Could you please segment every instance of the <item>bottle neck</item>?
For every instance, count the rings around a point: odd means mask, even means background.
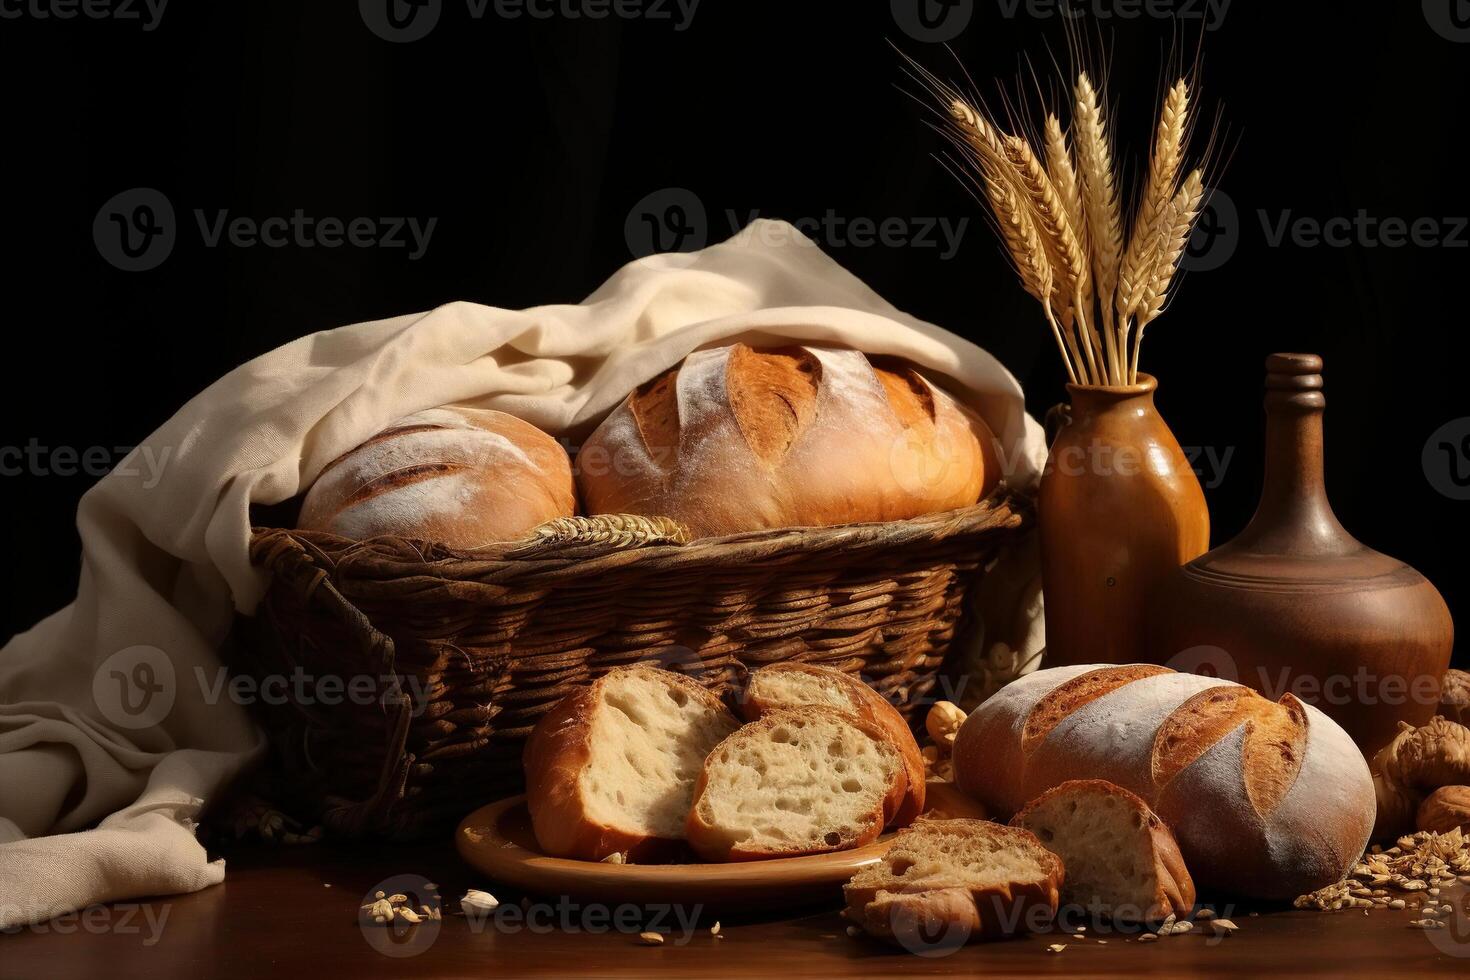
[[[1255,516],[1241,537],[1249,542],[1254,550],[1266,553],[1313,556],[1342,554],[1359,547],[1338,521],[1327,498],[1324,473],[1323,420],[1325,401],[1320,374],[1268,374],[1266,408],[1265,473],[1261,498]]]

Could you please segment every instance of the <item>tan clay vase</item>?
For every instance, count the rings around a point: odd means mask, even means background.
[[[1339,523],[1328,501],[1323,476],[1323,427],[1322,358],[1308,354],[1273,354],[1267,361],[1265,480],[1261,500],[1253,520],[1237,538],[1181,568],[1155,606],[1157,629],[1153,660],[1182,669],[1221,675],[1248,685],[1276,700],[1287,691],[1322,710],[1344,727],[1369,757],[1392,737],[1400,720],[1422,726],[1436,712],[1441,678],[1450,660],[1453,638],[1451,615],[1437,590],[1415,570],[1356,541]]]
[[[1159,588],[1181,564],[1205,552],[1209,541],[1209,519],[1204,495],[1192,467],[1153,403],[1157,380],[1141,373],[1137,385],[1114,387],[1068,385],[1072,413],[1054,439],[1041,483],[1038,507],[1047,639],[1046,665],[1138,662],[1145,654],[1146,620],[1157,601]]]

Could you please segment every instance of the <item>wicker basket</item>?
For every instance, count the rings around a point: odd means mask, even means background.
[[[272,583],[251,639],[231,661],[235,671],[256,678],[293,678],[287,698],[261,699],[259,718],[273,737],[274,773],[285,776],[290,805],[347,834],[404,837],[439,831],[476,806],[519,790],[521,745],[537,719],[567,692],[618,665],[650,660],[686,672],[722,694],[749,668],[776,661],[811,660],[859,674],[912,715],[935,680],[967,609],[966,598],[1000,547],[1030,522],[1030,500],[1003,488],[972,508],[897,522],[759,532],[677,545],[671,525],[632,531],[615,520],[575,519],[529,541],[466,553],[393,537],[354,542],[323,533],[263,528],[255,530],[251,558],[270,573]]]

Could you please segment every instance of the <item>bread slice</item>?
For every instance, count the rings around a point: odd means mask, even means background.
[[[666,860],[679,855],[693,792],[707,753],[738,728],[738,722],[721,701],[695,681],[677,673],[645,665],[614,669],[590,685],[564,698],[536,724],[523,752],[528,804],[538,845],[549,855],[597,860],[619,851],[632,861]]]
[[[709,755],[696,788],[687,826],[688,841],[700,856],[711,861],[748,860],[836,851],[864,845],[876,839],[902,803],[908,786],[903,761],[879,727],[831,707],[813,707],[773,711],[730,736]]]
[[[1060,784],[1026,805],[1011,821],[1012,826],[1027,829],[1062,859],[1067,874],[1061,897],[1064,904],[1081,906],[1123,922],[1156,922],[1172,914],[1183,918],[1192,908],[1197,894],[1172,832],[1140,797],[1105,780],[1073,780]]]
[[[858,871],[844,888],[846,916],[870,934],[914,950],[997,938],[1046,927],[1056,915],[1064,875],[1063,862],[1027,831],[975,819],[924,819],[898,834],[881,862]]]
[[[909,789],[892,823],[905,827],[924,810],[927,778],[921,751],[907,722],[889,701],[856,676],[832,668],[802,663],[781,663],[759,668],[750,675],[740,706],[741,713],[749,720],[755,720],[774,710],[812,705],[824,705],[853,715],[880,728],[903,758]]]

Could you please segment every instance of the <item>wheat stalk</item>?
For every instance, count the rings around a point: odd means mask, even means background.
[[[1055,113],[1048,113],[1044,125],[1044,146],[1048,174],[1061,202],[1086,263],[1090,264],[1091,250],[1079,179],[1059,119]],[[1081,326],[1089,371],[1095,383],[1106,383],[1107,378],[1099,366],[1099,359],[1106,363],[1095,324],[1090,324],[1087,319],[1094,307],[1094,281],[1092,275],[1086,275],[1079,290],[1076,304],[1082,320]]]
[[[976,184],[993,214],[999,233],[1024,287],[1041,304],[1071,382],[1118,386],[1136,383],[1140,345],[1144,330],[1166,307],[1176,269],[1200,210],[1204,189],[1202,170],[1196,169],[1180,182],[1190,118],[1191,88],[1182,78],[1164,97],[1136,215],[1126,240],[1103,101],[1085,71],[1075,83],[1071,143],[1057,113],[1046,113],[1038,152],[1026,138],[1005,133],[952,88],[924,73],[922,77],[947,111],[946,123],[937,127],[955,146],[961,158],[955,172]]]
[[[1166,210],[1162,226],[1163,232],[1156,244],[1152,261],[1143,308],[1139,311],[1133,344],[1129,383],[1136,383],[1139,354],[1144,330],[1162,311],[1176,268],[1186,246],[1199,213],[1204,193],[1203,173],[1196,168],[1188,176]]]
[[[1112,298],[1116,285],[1123,240],[1121,211],[1114,183],[1112,157],[1103,111],[1098,96],[1087,73],[1081,72],[1075,86],[1074,131],[1083,205],[1091,248],[1095,290],[1104,316],[1103,334],[1110,382],[1122,383],[1123,372],[1114,338]]]
[[[1071,381],[1076,385],[1078,376],[1055,316],[1052,299],[1055,285],[1053,271],[1045,245],[1033,222],[1030,210],[1022,199],[1014,183],[988,166],[982,173],[982,182],[1001,231],[1001,236],[1021,277],[1023,287],[1041,302]]]
[[[1153,263],[1167,210],[1174,196],[1183,155],[1183,145],[1188,119],[1189,94],[1187,82],[1181,78],[1167,93],[1159,119],[1148,177],[1140,203],[1139,209],[1120,268],[1116,299],[1119,318],[1124,321],[1125,335],[1127,318],[1136,316],[1144,304],[1150,287]]]
[[[1018,181],[1018,189],[1024,192],[1033,220],[1054,271],[1056,291],[1056,307],[1063,311],[1062,319],[1067,328],[1066,338],[1075,362],[1089,383],[1095,380],[1086,374],[1085,362],[1071,330],[1074,319],[1080,319],[1085,331],[1085,318],[1080,305],[1089,279],[1089,264],[1065,210],[1065,204],[1029,143],[1021,137],[1007,136],[1001,141],[1004,154]]]

